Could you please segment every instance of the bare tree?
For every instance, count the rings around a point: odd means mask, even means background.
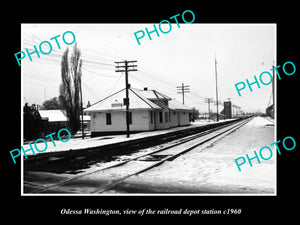
[[[77,47],[77,43],[75,43],[73,48],[73,52],[71,55],[70,60],[68,55],[69,51],[67,48],[63,55],[61,63],[61,72],[62,82],[60,85],[60,93],[59,100],[65,109],[68,119],[69,124],[69,128],[72,134],[75,134],[79,130],[80,126],[80,118],[81,106],[80,101],[81,75],[82,77],[81,68],[82,64],[81,53]]]

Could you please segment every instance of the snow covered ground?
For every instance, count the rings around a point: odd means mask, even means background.
[[[276,194],[276,150],[273,151],[273,157],[267,161],[262,160],[259,165],[256,159],[252,160],[253,167],[250,167],[248,162],[241,166],[241,172],[239,172],[234,160],[239,157],[249,154],[249,158],[254,156],[253,150],[259,152],[260,148],[264,146],[268,146],[275,141],[274,127],[271,121],[261,117],[256,117],[239,129],[216,141],[197,148],[170,162],[166,162],[160,166],[128,179],[115,190],[109,193],[133,192],[139,189],[138,193],[142,192],[147,193],[160,192],[164,193],[168,192],[175,193],[195,193],[258,194]]]
[[[65,151],[72,150],[76,150],[93,147],[101,146],[113,143],[117,143],[132,140],[151,136],[155,135],[164,134],[173,131],[185,129],[197,126],[203,126],[207,124],[216,123],[215,121],[197,120],[189,125],[191,126],[177,127],[165,130],[161,130],[145,132],[138,133],[130,135],[130,138],[126,138],[126,135],[113,135],[97,137],[91,138],[86,136],[85,139],[79,138],[72,138],[67,142],[62,142],[58,140],[55,140],[56,147],[53,145],[50,138],[46,138],[48,142],[47,141],[48,148],[42,153],[35,150],[35,154],[40,154],[51,152]],[[43,141],[39,141],[36,145],[38,149],[45,150],[45,145]],[[24,150],[30,149],[29,144],[23,145]],[[32,150],[25,153],[28,155],[33,155]],[[31,144],[34,148],[34,140]],[[219,121],[223,123],[223,120]],[[40,137],[44,139],[44,137]]]

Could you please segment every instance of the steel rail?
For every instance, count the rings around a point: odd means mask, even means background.
[[[47,192],[52,189],[68,184],[81,178],[86,176],[117,167],[122,166],[128,163],[139,159],[144,157],[156,154],[186,143],[191,141],[205,136],[210,134],[214,134],[210,137],[208,137],[200,142],[189,147],[175,154],[169,156],[159,161],[136,172],[110,182],[105,186],[101,189],[90,193],[102,193],[123,182],[128,178],[137,175],[160,165],[166,161],[173,160],[181,155],[186,153],[199,146],[227,132],[231,132],[237,129],[245,124],[250,121],[251,118],[246,120],[238,121],[233,123],[227,124],[204,131],[199,134],[194,134],[176,141],[176,143],[170,145],[154,151],[123,161],[116,164],[93,171],[80,174],[75,177],[71,178],[43,188],[42,188],[30,193],[42,193]],[[218,132],[218,131],[225,129],[224,131]]]

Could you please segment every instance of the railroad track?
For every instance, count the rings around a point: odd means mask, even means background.
[[[97,169],[90,172],[86,172],[53,184],[45,186],[40,185],[40,184],[28,181],[24,181],[24,187],[30,187],[35,190],[29,193],[66,193],[89,194],[99,194],[104,193],[109,190],[122,183],[127,179],[133,176],[135,176],[163,164],[164,162],[173,160],[181,155],[186,153],[203,144],[212,140],[212,141],[228,134],[236,130],[251,120],[250,118],[236,122],[232,124],[226,124],[220,127],[215,128],[183,138],[163,148],[146,153],[104,168]]]
[[[156,146],[156,147],[170,143],[192,135],[201,133],[205,131],[231,124],[241,120],[241,118],[236,120],[232,120],[209,124],[203,126],[191,127],[185,129],[172,131],[162,134],[141,138],[139,139],[127,140],[123,142],[118,142],[101,146],[89,147],[85,147],[81,149],[61,151],[57,152],[46,152],[28,157],[24,162],[24,171],[31,171],[48,172],[56,174],[61,174],[65,173],[70,174],[76,174],[88,169],[92,166],[101,164],[101,166],[107,162],[115,161],[115,158],[131,155],[132,153],[141,152],[141,150]]]
[[[155,146],[176,140],[211,129],[224,126],[223,125],[231,124],[239,120],[234,121],[227,121],[220,123],[215,123],[202,126],[198,127],[194,127],[186,129],[175,131],[168,132],[168,133],[151,136],[140,139],[126,141],[119,143],[110,144],[102,146],[90,147],[81,149],[73,150],[69,150],[57,152],[45,152],[41,154],[26,156],[28,157],[24,162],[24,166],[25,170],[34,170],[35,167],[40,167],[36,170],[42,169],[46,167],[51,167],[51,163],[56,168],[58,164],[62,164],[65,168],[65,163],[67,163],[74,159],[84,156],[86,158],[95,158],[95,155],[99,159],[106,157],[107,155],[116,156],[124,153],[125,155],[140,149]],[[60,173],[59,171],[55,170],[50,172]]]

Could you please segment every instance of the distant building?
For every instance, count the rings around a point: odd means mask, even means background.
[[[232,106],[231,101],[227,101],[225,102],[224,103],[224,108],[218,115],[219,120],[230,119],[232,118]],[[210,118],[214,120],[218,119],[217,118],[217,113],[211,113]]]
[[[232,118],[232,114],[231,101],[227,101],[225,102],[224,103],[224,108],[221,112],[220,114],[224,115],[224,119],[230,119]]]
[[[129,88],[129,97],[130,101],[129,110],[129,114],[130,132],[138,132],[155,130],[166,129],[172,127],[188,125],[190,123],[192,108],[186,106],[155,90],[149,90],[145,87],[144,90]],[[122,133],[126,133],[126,107],[123,102],[125,95],[125,89],[123,89],[105,98],[85,109],[84,112],[88,112],[90,115],[90,124],[91,136],[95,136],[109,134]]]
[[[42,121],[42,131],[46,133],[53,132],[55,132],[61,129],[62,128],[66,128],[67,126],[67,118],[63,110],[39,110],[39,113],[41,117]]]
[[[41,130],[47,134],[47,133],[54,132],[58,132],[60,129],[69,127],[68,126],[68,118],[67,118],[65,110],[40,110],[38,111],[42,120],[42,128]],[[89,128],[90,118],[90,117],[85,115],[83,116],[83,120],[84,128],[85,130]],[[80,115],[80,119],[81,121],[81,117]]]

